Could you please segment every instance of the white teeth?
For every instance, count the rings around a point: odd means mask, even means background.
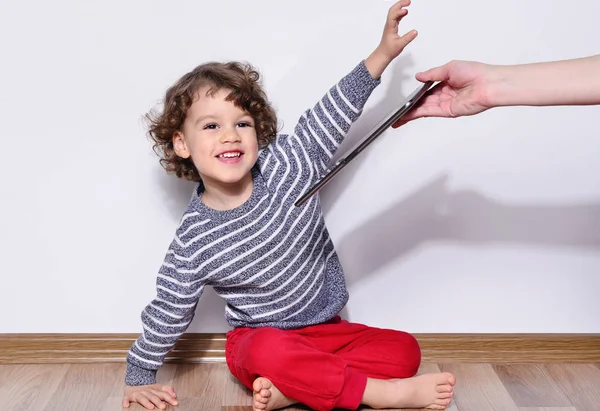
[[[229,158],[240,157],[241,153],[239,152],[229,152],[227,153],[226,153],[219,155],[219,157],[224,158]]]

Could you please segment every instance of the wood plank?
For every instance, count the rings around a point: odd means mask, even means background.
[[[178,398],[179,404],[178,406],[167,405],[164,411],[220,411],[222,409],[211,403],[207,403],[204,398],[189,398],[185,397],[183,398]],[[104,403],[100,411],[147,411],[147,409],[137,403],[133,403],[126,409],[121,406],[121,397],[109,397]],[[157,407],[154,411],[160,411]]]
[[[196,397],[191,398],[189,397],[179,397],[177,406],[168,406],[166,410],[179,411],[194,411],[198,410],[207,411],[221,411],[221,406],[215,398],[208,398],[204,397],[200,398]]]
[[[545,364],[544,366],[552,377],[570,400],[572,405],[579,411],[585,411],[600,410],[600,370],[592,364]]]
[[[534,363],[551,362],[579,362],[588,363],[600,361],[600,334],[491,334],[414,334],[422,348],[422,361],[430,363]]]
[[[229,371],[225,364],[179,364],[175,373],[173,384],[181,409],[194,409],[192,405],[196,400],[203,404],[201,409],[212,410],[220,410],[222,406],[222,401]]]
[[[252,391],[244,386],[229,372],[226,378],[225,387],[223,393],[222,404],[224,407],[237,406],[252,406]]]
[[[600,362],[600,334],[414,334],[421,346],[423,363],[523,363],[562,362],[595,363]],[[128,350],[139,334],[0,334],[0,364],[86,363],[111,362],[125,362]],[[188,333],[183,335],[174,348],[166,357],[165,363],[190,363],[225,362],[225,334],[219,333],[206,334],[196,333]]]
[[[69,367],[68,365],[50,365],[46,366],[34,365],[11,365],[0,367],[0,397],[3,410],[16,411],[41,411],[45,408],[67,371]]]
[[[587,411],[600,410],[600,368],[595,364],[541,364],[537,366],[476,364],[433,364],[423,363],[419,370],[419,374],[447,371],[454,373],[457,377],[456,396],[447,411],[495,410],[510,411]],[[2,401],[2,410],[13,411],[48,411],[61,410],[122,411],[121,402],[124,386],[125,364],[85,364],[81,365],[0,365],[0,397]],[[192,364],[186,365],[166,364],[157,375],[158,382],[174,386],[180,402],[178,407],[169,406],[166,410],[251,411],[251,394],[239,385],[224,364]],[[517,406],[516,402],[522,404],[546,397],[554,401],[567,399],[573,406]],[[521,387],[507,389],[502,382],[507,380],[516,381]],[[286,411],[308,411],[304,405],[286,408]],[[143,411],[143,407],[135,404],[130,407],[129,411]]]
[[[517,407],[506,389],[490,364],[440,364],[439,368],[443,371],[453,373],[457,379],[455,390],[454,402],[460,411],[518,411]]]
[[[519,411],[578,411],[573,407],[521,407],[520,406]]]
[[[572,405],[570,401],[558,386],[546,369],[542,365],[532,364],[520,365],[494,365],[493,367],[517,406],[522,407],[569,407]]]
[[[179,364],[168,363],[163,365],[157,373],[156,379],[158,384],[166,385],[174,387],[175,383],[175,378]]]
[[[122,388],[123,380],[123,365],[119,364],[73,364],[68,366],[68,370],[55,391],[44,410],[45,411],[63,411],[67,409],[93,411],[99,411],[103,409],[107,398],[120,387]]]
[[[114,397],[108,397],[105,401],[100,411],[120,411],[125,409],[122,406],[122,396],[118,396]],[[143,407],[135,406],[135,408],[132,403],[127,411],[138,411],[143,409]]]
[[[121,398],[123,396],[125,388],[126,387],[125,382],[126,364],[122,364],[112,364],[115,373],[117,377],[116,380],[112,386],[112,390],[108,392],[108,396]]]

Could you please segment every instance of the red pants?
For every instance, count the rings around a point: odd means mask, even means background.
[[[415,375],[420,365],[421,355],[419,345],[414,337],[405,332],[375,328],[342,320],[338,317],[326,323],[294,330],[282,330],[270,327],[256,328],[237,328],[227,333],[226,354],[227,363],[232,374],[251,390],[255,378],[266,377],[286,396],[316,410],[331,410],[335,408],[357,409],[360,405],[368,377],[380,379],[407,378]]]

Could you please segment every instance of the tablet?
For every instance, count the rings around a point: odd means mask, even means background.
[[[421,87],[417,88],[403,103],[400,108],[387,117],[380,126],[376,128],[351,151],[343,157],[320,179],[301,197],[296,201],[295,206],[301,206],[312,196],[319,191],[323,187],[338,173],[355,158],[360,153],[379,136],[415,106],[431,87],[435,83],[430,81],[424,83]]]

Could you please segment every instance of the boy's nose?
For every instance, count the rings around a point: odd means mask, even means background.
[[[240,139],[239,135],[235,129],[228,129],[224,131],[222,135],[221,140],[223,143],[228,142],[236,142],[240,141]]]

